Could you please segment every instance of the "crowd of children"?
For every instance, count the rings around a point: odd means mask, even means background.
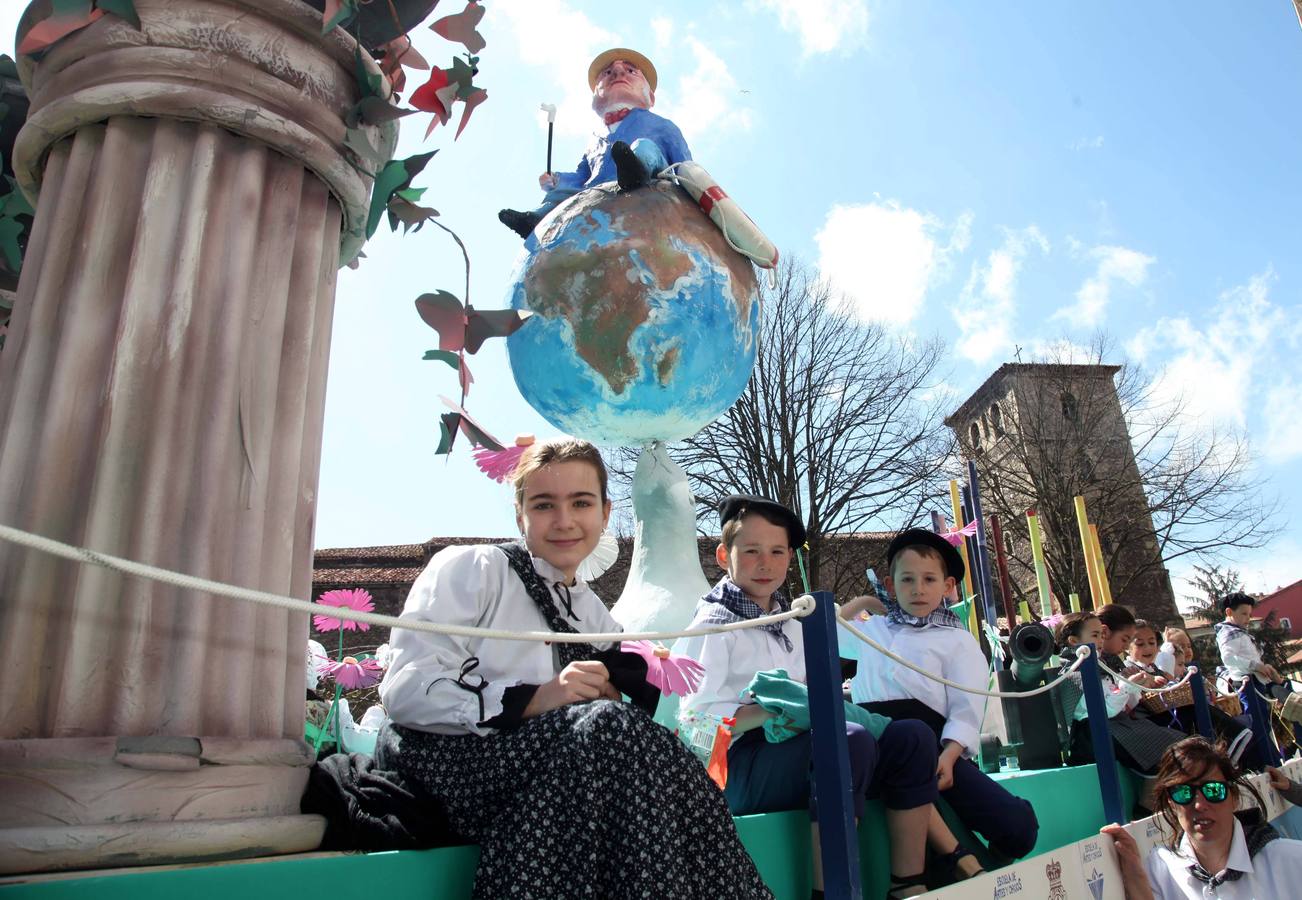
[[[659,691],[646,689],[647,661],[614,645],[573,643],[525,644],[398,629],[392,641],[393,659],[380,690],[391,720],[379,737],[376,761],[441,804],[452,831],[481,845],[474,895],[496,896],[507,887],[546,897],[586,882],[591,896],[769,896],[727,816],[808,808],[815,823],[816,795],[802,625],[791,619],[707,636],[691,644],[704,676],[680,704],[680,716],[731,723],[725,780],[707,774],[694,755],[651,719]],[[1011,860],[1031,853],[1039,832],[1035,810],[974,764],[984,717],[989,668],[978,643],[949,608],[965,566],[954,546],[933,532],[909,528],[887,547],[888,574],[881,597],[856,598],[840,610],[845,623],[922,671],[915,671],[851,638],[841,655],[859,657],[845,706],[851,797],[856,822],[871,798],[882,801],[890,839],[890,897],[909,897],[983,871],[977,857],[950,831],[939,805],[988,845],[989,860]],[[414,586],[402,615],[426,621],[517,630],[609,632],[619,628],[577,572],[610,515],[605,468],[592,445],[570,440],[533,445],[515,470],[517,520],[523,540],[517,545],[450,548],[436,555]],[[1093,644],[1100,654],[1111,736],[1121,762],[1147,775],[1195,723],[1180,702],[1142,707],[1142,691],[1176,682],[1192,656],[1184,632],[1163,634],[1119,605],[1063,617],[1055,634],[1066,656],[1079,644]],[[726,574],[699,603],[691,627],[748,621],[791,608],[787,585],[792,557],[805,542],[805,529],[794,511],[767,498],[737,495],[721,502],[717,561]],[[1072,764],[1092,760],[1079,672],[1056,690],[1066,723],[1064,744]],[[1278,674],[1261,662],[1233,607],[1221,638],[1227,664],[1272,685]],[[1223,738],[1241,751],[1246,730],[1219,710],[1214,721]],[[814,897],[822,896],[818,853],[814,853]]]

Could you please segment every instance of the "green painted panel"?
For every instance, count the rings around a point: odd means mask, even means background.
[[[469,898],[478,851],[472,846],[419,851],[343,854],[307,854],[293,857],[41,877],[0,882],[0,899],[9,900],[147,900],[158,898],[193,900],[255,900],[262,897],[363,896],[382,888],[386,900],[409,898]],[[1104,821],[1095,768],[1091,765],[1065,769],[1005,773],[997,777],[1009,790],[1033,803],[1040,822],[1039,838],[1033,853],[1040,853],[1093,835]],[[736,818],[737,831],[777,900],[802,900],[809,896],[811,881],[811,841],[808,815],[803,810]],[[884,896],[889,883],[889,841],[881,804],[870,803],[859,830],[862,880],[865,897]],[[1137,779],[1122,769],[1126,808],[1133,806]],[[976,843],[956,826],[960,839],[973,847]]]

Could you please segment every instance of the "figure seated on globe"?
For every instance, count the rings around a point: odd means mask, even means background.
[[[777,251],[752,222],[693,159],[682,133],[671,121],[652,112],[658,77],[653,63],[641,53],[625,48],[613,48],[598,55],[589,66],[588,81],[593,92],[592,109],[602,118],[609,131],[595,140],[573,172],[543,173],[538,180],[545,193],[543,203],[529,212],[503,208],[498,214],[499,220],[525,239],[530,251],[536,246],[529,239],[543,219],[560,204],[584,190],[604,185],[617,185],[622,192],[640,189],[670,171],[672,180],[685,188],[700,207],[721,229],[732,247],[766,269],[776,265]]]
[[[691,160],[690,151],[679,129],[671,121],[649,111],[654,104],[657,75],[654,65],[642,54],[623,48],[614,48],[599,54],[590,64],[588,78],[593,93],[592,108],[603,120],[609,131],[590,146],[574,172],[544,173],[538,179],[545,193],[543,204],[531,211],[501,210],[498,219],[526,240],[542,219],[561,202],[589,186],[616,181],[622,190],[630,190],[643,186],[671,164]]]

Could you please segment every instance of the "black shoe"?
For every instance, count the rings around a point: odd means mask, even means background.
[[[509,209],[499,210],[498,217],[500,222],[516,233],[523,239],[527,239],[543,218],[535,212],[525,212]]]
[[[628,191],[648,185],[651,180],[651,174],[626,142],[616,140],[611,147],[611,155],[616,167],[618,185],[621,190]]]

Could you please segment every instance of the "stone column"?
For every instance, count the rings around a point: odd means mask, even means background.
[[[37,210],[6,346],[0,353],[0,522],[63,541],[182,572],[307,599],[310,593],[315,503],[336,269],[359,248],[371,178],[344,145],[344,115],[357,99],[355,42],[338,30],[322,37],[320,14],[299,0],[136,0],[142,30],[107,15],[56,44],[37,61],[19,60],[32,107],[14,154],[18,178]],[[297,810],[311,755],[302,738],[306,617],[115,574],[0,542],[0,873],[312,850],[324,823]],[[391,150],[397,131],[391,126],[370,133],[373,144]],[[20,26],[20,38],[49,0],[36,0]]]

